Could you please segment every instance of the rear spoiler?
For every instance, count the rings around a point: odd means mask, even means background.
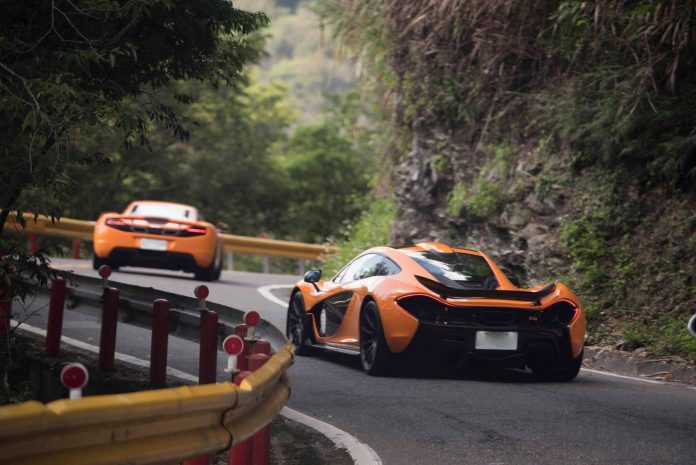
[[[445,299],[450,298],[482,298],[504,300],[526,301],[531,302],[538,306],[542,298],[553,293],[558,283],[557,280],[536,291],[473,289],[463,289],[453,288],[436,281],[417,275],[414,276],[423,286],[436,293]]]

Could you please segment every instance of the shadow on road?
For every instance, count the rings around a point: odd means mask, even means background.
[[[529,370],[492,367],[482,365],[470,366],[463,364],[456,366],[437,360],[424,358],[419,360],[401,361],[387,377],[405,379],[427,379],[475,381],[502,383],[546,384],[551,381],[537,379]],[[355,376],[368,376],[362,369],[359,357],[351,355],[327,351],[318,350],[311,357],[337,364],[354,372]]]

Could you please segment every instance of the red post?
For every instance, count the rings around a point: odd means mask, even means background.
[[[35,233],[33,233],[29,235],[29,248],[32,254],[36,254],[38,252],[39,248],[38,235]]]
[[[114,361],[116,337],[118,315],[119,293],[118,289],[107,287],[104,290],[102,309],[102,317],[98,366],[100,371],[112,371],[114,366]]]
[[[50,294],[49,310],[47,324],[45,351],[48,356],[55,356],[59,353],[62,330],[64,306],[67,291],[65,279],[58,277],[52,281],[51,285]]]
[[[247,324],[240,324],[235,327],[235,334],[239,336],[243,339],[244,343],[244,348],[237,361],[237,367],[240,371],[244,371],[248,370],[248,359],[247,359],[249,352],[249,342],[246,338],[247,332]]]
[[[81,243],[80,239],[73,239],[72,244],[72,258],[75,259],[80,259]]]
[[[251,465],[252,461],[253,437],[245,440],[235,445],[230,449],[229,458],[229,465]],[[252,373],[249,371],[242,371],[234,377],[233,382],[239,386],[244,379]]]
[[[168,353],[168,322],[170,305],[168,301],[164,299],[158,299],[153,302],[153,318],[151,340],[150,375],[150,383],[154,385],[164,385],[166,381],[167,353]]]
[[[201,313],[201,323],[199,365],[199,384],[210,384],[216,382],[217,356],[218,318],[217,312],[207,310]]]
[[[12,308],[12,290],[7,290],[0,288],[0,337],[3,337],[7,336],[10,330],[10,323]]]
[[[263,354],[270,355],[271,351],[271,347],[270,342],[264,339],[259,339],[253,342],[251,349],[251,354]]]
[[[252,448],[252,465],[269,465],[270,449],[270,426],[266,425],[254,435],[252,439],[253,443]],[[251,372],[255,371],[268,361],[270,355],[263,353],[253,353],[249,358],[249,364]]]

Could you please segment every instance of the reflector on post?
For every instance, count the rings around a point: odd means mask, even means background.
[[[82,390],[88,381],[89,377],[87,369],[80,363],[70,363],[63,368],[60,375],[61,382],[65,387],[69,389],[70,399],[78,399],[82,397]]]
[[[256,337],[255,333],[256,327],[260,322],[260,316],[258,312],[254,311],[246,312],[245,318],[245,322],[248,328],[247,331],[247,339],[255,339]]]

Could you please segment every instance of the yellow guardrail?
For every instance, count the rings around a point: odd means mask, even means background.
[[[189,457],[222,451],[250,437],[277,415],[289,397],[290,384],[285,372],[294,359],[291,345],[287,345],[273,356],[259,369],[237,386],[228,382],[208,385],[190,386],[123,394],[87,397],[81,399],[56,401],[46,404],[34,401],[12,406],[0,407],[0,464],[26,465],[33,464],[79,465],[144,464],[175,463]]]
[[[333,246],[312,244],[290,241],[251,237],[228,234],[220,234],[224,251],[246,254],[283,257],[287,258],[317,260],[320,256],[334,253],[337,249]],[[37,234],[55,237],[92,241],[95,222],[68,218],[62,218],[54,223],[49,217],[41,216],[36,218],[31,214],[24,213],[24,219],[27,227],[23,228],[18,224],[15,214],[9,216],[7,226],[21,233]]]

